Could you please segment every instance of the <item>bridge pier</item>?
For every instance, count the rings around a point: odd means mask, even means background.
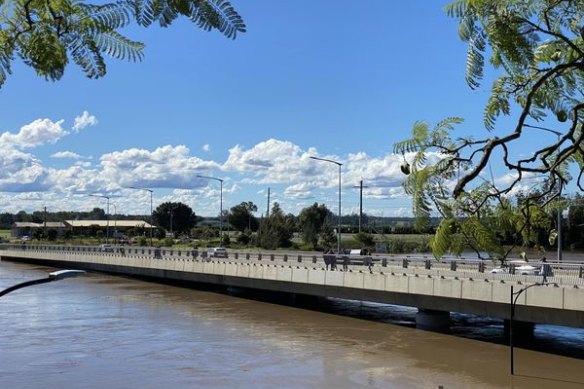
[[[526,341],[530,341],[534,339],[534,333],[535,323],[513,320],[513,338],[518,342]],[[509,339],[510,320],[504,320],[504,332],[505,338]]]
[[[422,329],[441,330],[448,329],[450,325],[450,312],[446,311],[442,311],[429,309],[418,309],[416,316],[416,327]]]

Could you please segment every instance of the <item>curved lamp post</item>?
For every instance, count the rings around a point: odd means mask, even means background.
[[[223,179],[218,178],[209,176],[198,175],[195,177],[218,181],[220,182],[220,218],[219,216],[220,224],[220,246],[223,247],[223,243],[222,224],[223,216],[222,197]]]
[[[560,262],[562,261],[562,225],[561,227],[562,219],[562,210],[558,208],[557,221],[557,261]],[[548,132],[556,135],[559,142],[563,133],[558,131],[543,127],[539,126],[535,126],[527,124],[524,124],[524,127]],[[560,190],[562,188],[560,185]]]
[[[127,187],[130,189],[140,190],[149,192],[150,194],[150,242],[150,246],[153,246],[153,191],[152,189],[137,187]]]
[[[514,293],[513,285],[511,285],[510,300],[510,311],[509,334],[510,356],[510,367],[511,375],[514,375],[514,355],[513,332],[513,324],[515,309],[519,296],[528,289],[535,286],[541,286],[545,283],[535,283],[525,287]]]
[[[342,163],[332,160],[316,157],[312,156],[308,157],[311,159],[332,163],[338,165],[338,169],[339,171],[338,175],[339,187],[338,191],[339,196],[338,223],[338,232],[337,253],[340,254],[341,240],[341,171]]]
[[[0,297],[1,297],[15,290],[34,285],[41,284],[78,276],[85,274],[85,271],[79,270],[61,270],[59,271],[51,272],[47,278],[43,278],[24,282],[14,285],[1,291],[0,292]]]

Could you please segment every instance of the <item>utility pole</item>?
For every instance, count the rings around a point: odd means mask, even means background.
[[[368,186],[363,186],[363,180],[360,180],[360,185],[358,186],[354,186],[354,188],[360,188],[360,201],[359,224],[359,233],[363,232],[362,231],[362,216],[363,212],[362,207],[363,201],[362,197],[363,193],[363,188],[368,188]]]
[[[267,218],[269,218],[270,208],[270,187],[268,187],[267,204],[267,214],[266,212]]]
[[[45,240],[47,240],[47,208],[48,207],[44,206],[44,223],[43,232]]]

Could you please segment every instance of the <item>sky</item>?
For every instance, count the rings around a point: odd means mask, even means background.
[[[427,0],[404,1],[370,0],[364,3],[351,0],[232,0],[248,28],[233,41],[216,32],[204,32],[188,21],[178,21],[168,28],[127,28],[126,35],[146,44],[144,61],[136,63],[107,59],[107,76],[90,81],[73,63],[59,82],[46,81],[20,62],[13,62],[13,73],[0,90],[0,212],[36,211],[46,207],[48,211],[106,209],[107,199],[89,195],[110,196],[110,213],[149,214],[151,193],[128,187],[152,189],[154,208],[165,201],[180,201],[190,206],[197,215],[214,216],[219,213],[221,198],[220,182],[196,176],[209,176],[223,179],[223,210],[248,200],[258,205],[257,217],[266,212],[268,187],[272,206],[277,201],[285,212],[295,213],[316,202],[326,204],[332,212],[338,213],[338,166],[308,158],[312,156],[342,162],[342,214],[359,212],[359,182],[363,180],[363,212],[378,216],[411,216],[411,202],[402,190],[401,156],[392,154],[393,143],[409,138],[414,121],[422,120],[434,124],[449,116],[464,117],[461,133],[483,135],[482,115],[489,86],[472,91],[465,82],[466,45],[458,38],[456,21],[444,14],[445,1]]]

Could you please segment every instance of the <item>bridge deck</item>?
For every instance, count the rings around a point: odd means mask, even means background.
[[[477,263],[459,263],[455,267],[448,263],[434,263],[429,269],[425,262],[384,261],[384,267],[380,261],[375,262],[371,272],[364,266],[353,264],[346,271],[336,270],[326,270],[322,257],[299,258],[295,255],[286,257],[239,255],[224,259],[194,257],[185,253],[167,250],[157,258],[147,249],[110,253],[78,248],[57,248],[49,246],[29,246],[24,250],[20,247],[4,247],[0,252],[1,260],[9,260],[42,263],[58,267],[67,267],[121,274],[252,288],[264,290],[371,301],[410,306],[426,309],[462,312],[504,318],[509,318],[511,285],[516,291],[543,280],[541,276],[510,274],[491,274],[485,266],[480,267]],[[533,286],[518,297],[515,318],[522,321],[570,326],[584,328],[584,285],[580,267],[563,264],[554,268],[554,276],[548,278],[549,284]]]

